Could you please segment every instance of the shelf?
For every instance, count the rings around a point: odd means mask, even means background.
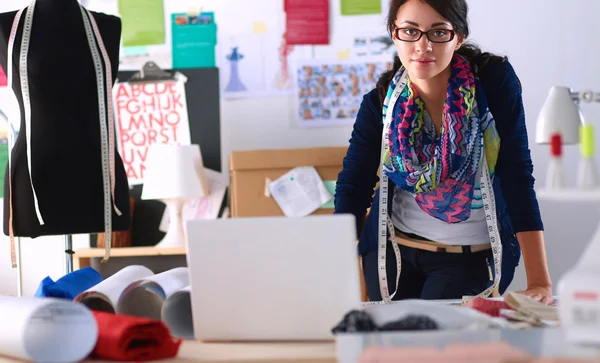
[[[110,258],[121,257],[161,256],[167,256],[186,255],[185,247],[167,248],[145,247],[112,247],[110,253]],[[102,258],[105,254],[105,248],[86,248],[84,249],[78,249],[74,251],[73,260],[73,269],[75,270],[89,266],[91,263],[91,258]]]
[[[588,189],[584,189],[569,187],[565,188],[557,189],[550,189],[544,188],[540,189],[536,189],[536,195],[538,199],[543,200],[555,201],[570,202],[600,202],[600,188]]]
[[[184,255],[186,252],[184,247],[167,248],[145,247],[113,247],[110,251],[110,257],[126,257],[149,256],[172,255]],[[75,255],[79,257],[104,257],[105,252],[105,248],[88,248],[84,249],[79,249],[75,250]]]

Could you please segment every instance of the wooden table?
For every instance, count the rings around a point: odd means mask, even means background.
[[[110,254],[110,258],[127,257],[154,256],[181,255],[185,255],[186,253],[185,247],[167,248],[145,247],[116,247],[111,249]],[[87,248],[85,249],[76,249],[73,258],[73,269],[76,270],[87,267],[91,265],[91,258],[103,258],[105,253],[105,248]]]
[[[233,363],[252,362],[273,362],[296,363],[336,363],[336,358],[335,343],[331,342],[315,343],[205,343],[197,341],[185,341],[180,348],[179,357],[171,362],[229,362]]]
[[[162,363],[189,363],[193,362],[206,363],[219,363],[223,362],[236,363],[256,363],[260,362],[273,363],[279,362],[284,363],[336,363],[335,343],[221,343],[205,343],[197,341],[184,341],[180,348],[178,358],[158,361]],[[0,362],[17,363],[21,361],[0,356]],[[112,363],[115,361],[87,360],[84,362],[97,363]]]

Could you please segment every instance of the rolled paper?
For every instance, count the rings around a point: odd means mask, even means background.
[[[81,293],[75,297],[74,301],[82,303],[92,310],[109,312],[113,313],[116,312],[116,308],[119,298],[127,286],[136,281],[142,280],[155,274],[151,270],[144,266],[138,265],[130,265],[125,267],[116,273],[94,286]]]
[[[116,313],[161,320],[161,311],[166,299],[176,292],[189,285],[188,267],[179,267],[162,272],[131,284],[124,290],[117,303],[116,309]]]
[[[193,319],[191,301],[191,286],[187,286],[186,288],[178,291],[167,298],[162,307],[161,316],[162,320],[167,325],[171,332],[172,336],[187,339],[194,339]]]
[[[23,361],[46,362],[78,362],[86,359],[97,343],[98,335],[98,328],[95,318],[90,310],[83,305],[63,299],[45,297],[41,298],[29,297],[0,297],[0,355],[19,359]]]

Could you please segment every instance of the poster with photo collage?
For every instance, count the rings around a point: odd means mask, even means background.
[[[298,90],[297,98],[298,104],[298,127],[322,127],[352,125],[355,120],[364,95],[374,88],[381,74],[392,66],[392,62],[380,59],[361,60],[333,61],[313,60],[299,63],[297,68]]]

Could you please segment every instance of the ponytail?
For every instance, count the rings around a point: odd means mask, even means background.
[[[484,52],[476,45],[472,43],[465,43],[455,52],[462,56],[469,61],[473,73],[476,77],[480,75],[482,71],[488,63],[497,61],[502,62],[507,60],[507,57],[503,57],[492,54],[488,52]]]
[[[379,94],[381,106],[382,106],[386,96],[391,81],[395,75],[402,65],[402,64],[397,54],[396,56],[395,54],[393,64],[391,69],[383,73],[380,77],[376,85]]]

